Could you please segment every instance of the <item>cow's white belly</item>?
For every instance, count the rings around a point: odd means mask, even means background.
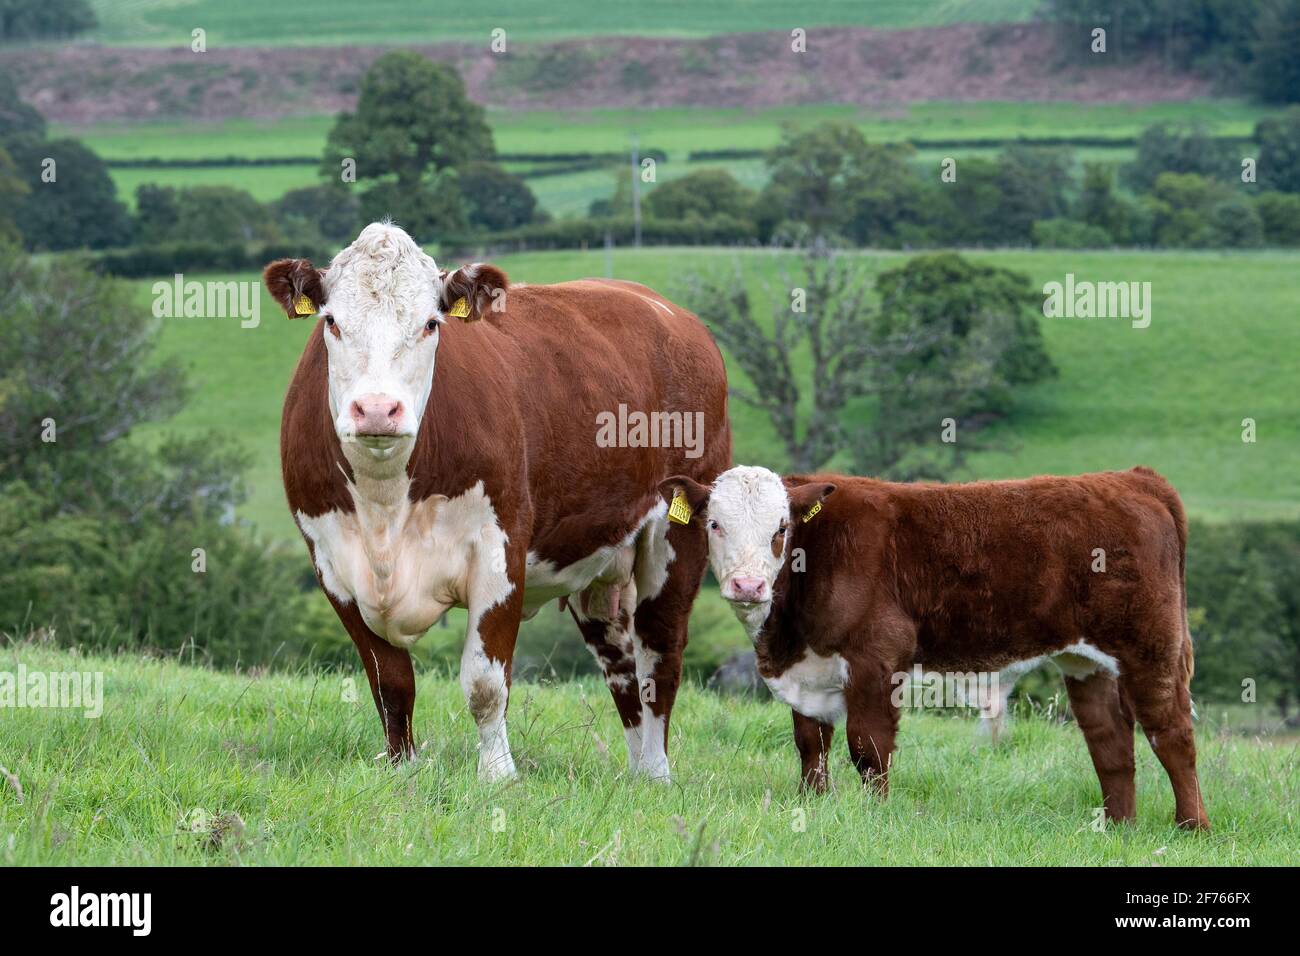
[[[805,650],[804,657],[777,677],[764,679],[773,695],[799,713],[826,723],[835,723],[845,715],[844,688],[848,681],[849,673],[847,662],[839,655],[821,656]]]
[[[315,561],[325,588],[344,605],[355,601],[368,628],[397,646],[410,646],[452,606],[466,606],[473,596],[472,586],[483,594],[505,596],[510,588],[505,569],[505,537],[481,482],[453,500],[439,495],[413,504],[403,495],[389,508],[354,495],[355,512],[332,511],[313,518],[298,512],[297,522],[314,547]]]
[[[480,612],[507,595],[511,588],[506,571],[505,536],[481,483],[453,499],[438,495],[412,504],[404,493],[394,496],[394,504],[388,508],[354,494],[355,512],[332,511],[312,518],[298,511],[296,521],[313,546],[315,562],[326,590],[342,604],[355,602],[368,628],[392,644],[408,648],[452,607],[479,607]],[[662,586],[672,551],[665,541],[666,507],[661,503],[645,515],[625,540],[605,547],[561,570],[529,553],[525,575],[524,613],[529,616],[549,600],[601,584],[634,610],[639,584],[643,598],[655,595]]]

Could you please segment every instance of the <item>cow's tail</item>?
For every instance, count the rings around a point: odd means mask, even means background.
[[[1176,491],[1165,479],[1153,470],[1145,467],[1139,467],[1132,470],[1154,479],[1157,495],[1165,506],[1174,521],[1178,542],[1179,585],[1182,609],[1182,637],[1181,660],[1184,683],[1189,689],[1194,675],[1194,651],[1188,618],[1185,574],[1186,568],[1187,520],[1181,500]]]

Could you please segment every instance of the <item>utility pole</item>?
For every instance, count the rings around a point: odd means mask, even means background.
[[[640,166],[637,136],[633,135],[632,140],[632,190],[634,233],[634,247],[638,249],[641,247],[641,220],[640,197]]]

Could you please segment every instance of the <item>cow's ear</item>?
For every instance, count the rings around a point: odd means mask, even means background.
[[[678,524],[688,524],[695,515],[699,514],[708,502],[711,490],[708,486],[700,484],[690,477],[678,475],[666,479],[658,484],[659,492],[669,507],[669,518]]]
[[[323,270],[318,270],[307,259],[282,259],[273,262],[266,267],[263,274],[264,283],[269,293],[284,310],[290,319],[314,315],[319,312],[324,302]]]
[[[455,317],[467,322],[477,321],[490,312],[504,312],[506,305],[506,291],[508,287],[508,279],[505,273],[497,267],[481,263],[475,263],[443,276],[440,309],[444,315]]]
[[[811,482],[794,486],[788,489],[792,516],[803,522],[811,521],[821,510],[823,504],[836,490],[836,484],[824,482]]]

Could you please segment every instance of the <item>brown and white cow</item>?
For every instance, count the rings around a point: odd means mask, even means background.
[[[850,755],[865,782],[886,793],[898,719],[896,677],[919,663],[929,671],[990,673],[1051,657],[1064,673],[1072,709],[1085,738],[1100,781],[1107,818],[1125,820],[1135,816],[1134,721],[1138,720],[1174,786],[1177,824],[1208,828],[1196,772],[1189,689],[1194,657],[1186,620],[1183,573],[1187,522],[1176,491],[1151,469],[956,485],[900,484],[839,475],[782,477],[762,468],[736,467],[720,475],[710,489],[688,477],[670,478],[660,488],[667,497],[682,489],[707,537],[711,568],[756,648],[759,671],[775,695],[791,706],[805,786],[821,791],[827,786],[826,758],[835,722],[845,717]]]
[[[472,265],[447,274],[398,226],[375,222],[322,271],[304,260],[278,260],[265,269],[265,285],[289,316],[315,314],[316,322],[285,398],[281,436],[282,468],[288,503],[310,550],[321,585],[361,654],[393,759],[413,755],[414,674],[408,649],[452,606],[469,612],[459,681],[479,732],[479,776],[490,781],[516,772],[505,725],[512,656],[520,623],[547,603],[570,596],[582,632],[603,670],[625,728],[630,767],[654,778],[668,778],[667,726],[677,690],[688,615],[707,563],[703,540],[668,520],[656,486],[678,470],[706,483],[731,463],[723,359],[697,318],[636,283],[598,280],[509,288],[505,274],[490,265]],[[628,447],[603,447],[596,442],[598,416],[622,406],[703,423],[691,446],[642,435]]]

